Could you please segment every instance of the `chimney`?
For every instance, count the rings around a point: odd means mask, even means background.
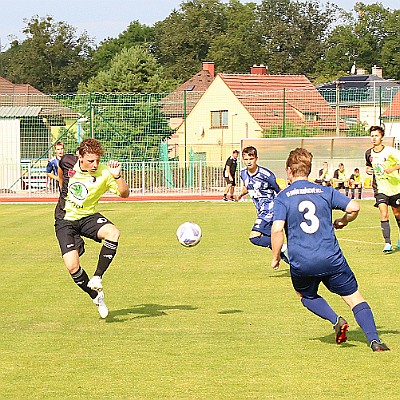
[[[378,76],[379,78],[383,78],[382,68],[378,67],[375,64],[372,68],[372,74]]]
[[[267,73],[267,66],[261,64],[259,65],[254,65],[250,68],[250,72],[251,74],[260,75],[266,75]]]
[[[365,69],[363,68],[357,68],[357,75],[365,75],[367,74]]]
[[[213,78],[214,76],[214,62],[203,62],[203,70],[208,71]]]

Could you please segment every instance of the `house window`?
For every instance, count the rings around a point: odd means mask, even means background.
[[[316,112],[306,112],[305,111],[304,116],[305,121],[318,121],[319,119],[318,113]]]
[[[228,111],[226,110],[220,110],[218,111],[211,111],[211,128],[227,128],[228,126]]]

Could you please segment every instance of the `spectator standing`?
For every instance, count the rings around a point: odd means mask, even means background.
[[[232,154],[226,161],[223,174],[226,182],[226,186],[224,190],[223,201],[228,201],[228,192],[230,195],[230,200],[235,201],[234,195],[235,185],[236,187],[235,177],[237,166],[237,161],[239,153],[238,150],[234,150]]]

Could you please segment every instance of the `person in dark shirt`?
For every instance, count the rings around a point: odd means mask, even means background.
[[[227,198],[228,192],[230,195],[230,200],[235,201],[234,195],[235,185],[236,187],[235,177],[237,166],[237,161],[239,153],[238,150],[234,150],[232,154],[226,161],[223,174],[226,182],[226,186],[224,191],[223,200],[228,202],[228,196]]]

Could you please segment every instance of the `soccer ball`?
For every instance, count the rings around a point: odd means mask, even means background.
[[[176,232],[177,238],[180,244],[186,247],[192,247],[196,245],[200,242],[202,236],[202,232],[200,227],[196,223],[190,222],[185,222],[179,226]]]

